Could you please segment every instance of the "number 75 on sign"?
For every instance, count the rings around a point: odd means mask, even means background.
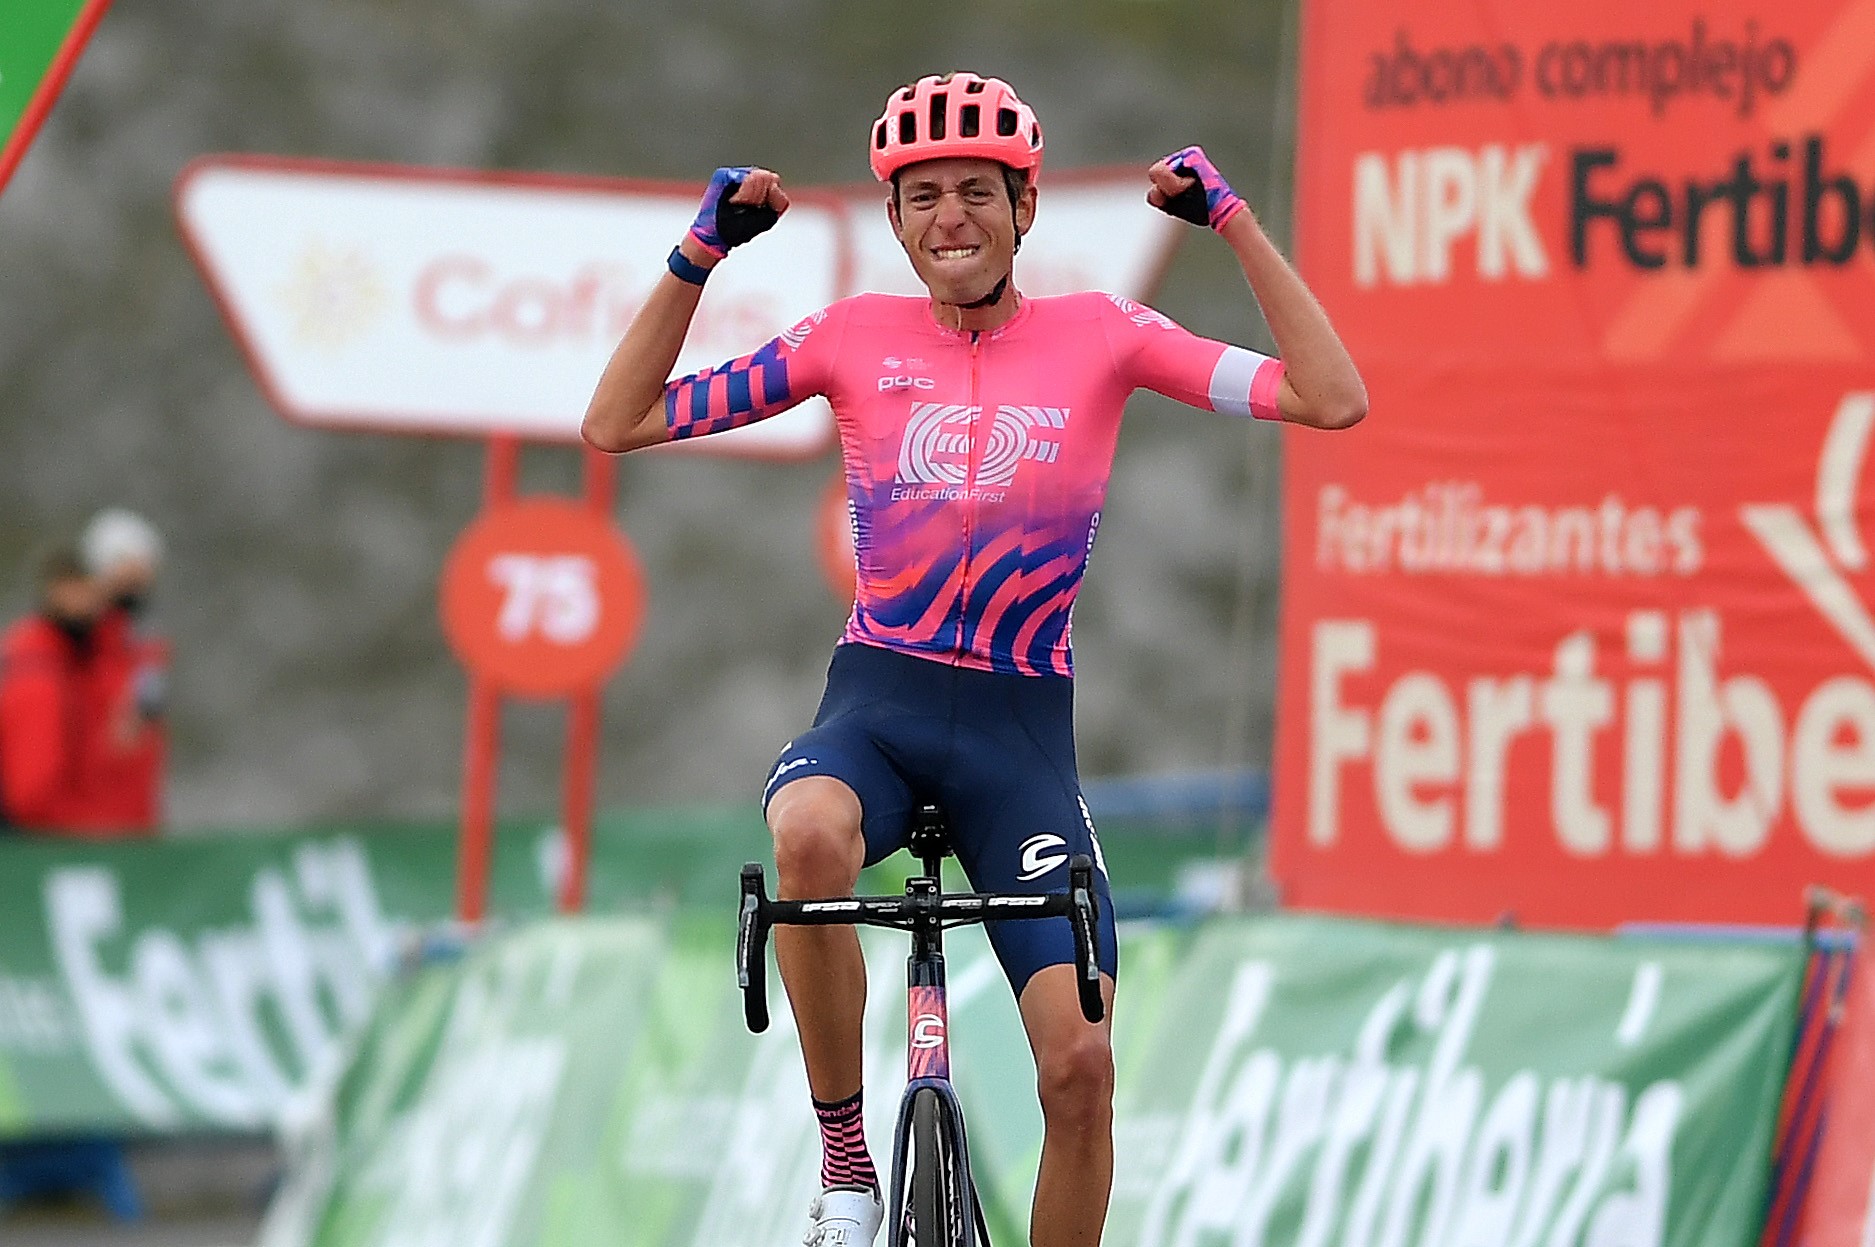
[[[457,542],[445,565],[441,601],[444,630],[453,651],[470,670],[506,693],[543,697],[563,696],[598,687],[626,657],[642,624],[645,596],[642,569],[627,542],[606,520],[584,506],[563,499],[533,498],[494,507],[476,520]]]

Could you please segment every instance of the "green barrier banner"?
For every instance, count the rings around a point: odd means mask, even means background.
[[[1757,1241],[1778,1100],[1793,1039],[1801,950],[1417,929],[1325,920],[1293,919],[1217,926],[1202,932],[1150,1012],[1131,1015],[1154,1032],[1138,1039],[1138,1065],[1121,1082],[1118,1126],[1123,1156],[1109,1239],[1142,1247],[1363,1244],[1373,1247],[1744,1247]]]
[[[732,933],[683,915],[664,922],[648,918],[560,920],[481,946],[459,968],[429,971],[400,987],[357,1044],[329,1096],[290,1129],[291,1180],[270,1211],[262,1247],[451,1247],[535,1243],[563,1247],[649,1247],[653,1244],[799,1244],[818,1171],[818,1138],[794,1033],[781,996],[770,1032],[748,1035],[734,978]],[[950,939],[951,1031],[993,1236],[1017,1242],[1026,1219],[1026,1185],[1039,1155],[1040,1124],[1026,1042],[1005,981],[980,932],[962,931]],[[905,1065],[904,940],[869,937],[868,1129],[878,1151],[888,1147]]]
[[[449,919],[454,901],[455,841],[450,829],[295,836],[256,836],[90,845],[14,838],[0,840],[0,1138],[88,1131],[128,1133],[267,1129],[291,1090],[336,1054],[335,1041],[368,1020],[385,976],[417,950],[422,931]],[[589,886],[593,908],[607,911],[720,892],[725,913],[732,907],[738,863],[765,852],[766,836],[755,813],[698,811],[608,820],[597,832]],[[556,829],[509,829],[499,839],[491,880],[491,912],[510,923],[550,914],[563,853]]]
[[[263,1129],[293,1090],[334,1054],[337,1039],[365,1021],[384,977],[416,948],[422,931],[450,918],[457,856],[452,826],[296,835],[256,834],[99,844],[0,837],[0,1138],[79,1131],[126,1133]],[[768,835],[754,806],[637,812],[606,817],[595,827],[588,876],[589,911],[607,913],[671,904],[707,907],[725,924],[732,919],[740,863],[768,856]],[[509,826],[498,836],[490,883],[490,913],[509,924],[551,914],[566,853],[556,828]],[[1108,857],[1123,886],[1169,892],[1180,864],[1213,847],[1210,835],[1186,843],[1124,835],[1109,837]],[[887,891],[900,885],[883,870],[867,886]]]
[[[5,17],[0,20],[0,189],[4,186],[57,95],[90,34],[108,6],[110,0],[7,0]]]
[[[126,1132],[264,1128],[291,1086],[332,1051],[335,1037],[369,1018],[378,984],[391,968],[409,919],[441,916],[433,903],[387,905],[383,886],[399,873],[377,871],[359,839],[341,837],[287,844],[114,846],[92,852],[51,845],[9,843],[0,874],[0,1136],[97,1130]]]
[[[1799,950],[1437,930],[1285,917],[1127,932],[1117,1033],[1117,1180],[1107,1241],[1141,1247],[1742,1247],[1754,1241],[1802,968]],[[793,1247],[815,1182],[816,1140],[795,1041],[783,1014],[762,1038],[743,1031],[727,930],[681,918],[554,922],[482,945],[464,964],[403,981],[295,1131],[294,1178],[272,1211],[262,1247]],[[1006,987],[979,934],[960,931],[951,945],[952,1030],[960,1088],[995,1241],[1021,1242],[1041,1133],[1026,1045]],[[876,1156],[887,1157],[903,1068],[903,939],[869,940],[868,1130]]]

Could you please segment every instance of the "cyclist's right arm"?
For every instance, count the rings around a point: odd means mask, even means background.
[[[581,426],[582,438],[599,450],[620,453],[666,442],[672,435],[666,420],[666,384],[686,337],[702,293],[702,279],[733,247],[766,229],[786,210],[788,202],[776,173],[760,168],[717,169],[694,223],[673,254],[671,269],[659,278],[614,351],[596,387]]]

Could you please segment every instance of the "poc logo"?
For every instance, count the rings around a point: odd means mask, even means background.
[[[884,393],[902,390],[917,390],[928,391],[937,388],[934,378],[901,374],[880,376],[877,381],[878,392]]]
[[[927,1013],[917,1016],[912,1029],[911,1047],[926,1050],[940,1047],[945,1042],[946,1022],[941,1015]]]
[[[1020,849],[1020,868],[1023,873],[1018,875],[1018,881],[1030,881],[1058,868],[1068,860],[1065,838],[1049,833],[1031,837],[1023,843]]]

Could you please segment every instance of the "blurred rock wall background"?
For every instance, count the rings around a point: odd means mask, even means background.
[[[924,73],[966,67],[1009,78],[1043,117],[1050,169],[1147,162],[1185,143],[1202,142],[1282,239],[1289,236],[1294,3],[1277,0],[958,0],[942,5],[796,0],[117,0],[55,112],[0,202],[0,605],[9,617],[30,606],[26,561],[34,545],[112,503],[150,515],[172,543],[156,619],[176,644],[171,822],[182,827],[445,815],[455,806],[466,681],[442,643],[434,602],[443,555],[477,508],[483,455],[475,444],[299,431],[264,404],[180,243],[170,201],[173,178],[197,154],[234,151],[614,176],[702,179],[719,163],[766,163],[797,185],[865,179],[864,134],[891,87]],[[1277,614],[1279,434],[1140,394],[1130,410],[1092,572],[1076,613],[1082,772],[1088,775],[1267,764]],[[602,805],[754,799],[777,748],[812,716],[829,650],[845,618],[814,563],[813,506],[837,468],[832,458],[799,465],[627,458],[616,517],[647,562],[652,605],[636,659],[607,690]],[[1193,330],[1269,350],[1267,335],[1227,250],[1193,230],[1154,303]],[[563,715],[527,705],[508,712],[503,809],[540,813],[556,808]],[[525,457],[525,487],[572,491],[576,455],[544,448]]]

